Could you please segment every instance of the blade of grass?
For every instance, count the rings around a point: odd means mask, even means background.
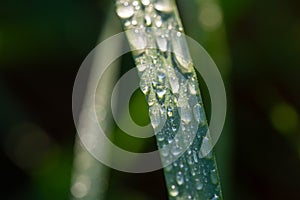
[[[165,177],[170,199],[222,199],[221,189],[215,157],[213,152],[206,155],[205,152],[209,147],[210,139],[207,134],[208,128],[202,101],[195,72],[191,63],[185,61],[190,60],[189,51],[185,42],[182,38],[180,34],[183,30],[175,2],[171,0],[142,0],[140,1],[116,0],[116,11],[122,22],[124,30],[136,29],[134,34],[127,34],[130,45],[134,48],[144,46],[143,42],[152,43],[152,47],[157,45],[157,50],[149,49],[142,51],[134,51],[133,56],[139,72],[140,78],[140,87],[142,91],[146,96],[149,106],[149,113],[152,125],[155,131],[158,147],[160,151],[162,163],[167,164],[180,153],[181,149],[177,147],[186,142],[190,136],[191,130],[198,126],[196,136],[192,143],[184,153],[176,161],[164,168]],[[166,52],[169,44],[174,49],[186,56],[183,59],[176,55]],[[169,151],[165,151],[164,147],[175,140],[174,148]],[[156,27],[156,33],[152,34],[144,27]],[[165,30],[174,30],[180,32],[175,35]],[[141,34],[146,35],[147,41],[141,38]],[[173,139],[178,136],[178,141]]]

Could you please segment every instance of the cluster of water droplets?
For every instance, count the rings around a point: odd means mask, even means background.
[[[209,132],[202,101],[199,90],[196,76],[193,67],[187,44],[183,35],[183,30],[174,1],[172,0],[116,0],[116,9],[117,15],[121,18],[128,40],[133,51],[135,61],[140,78],[140,89],[146,96],[149,107],[149,113],[152,125],[154,129],[163,164],[169,193],[170,199],[211,199],[216,200],[221,198],[219,181],[214,157],[211,148]]]

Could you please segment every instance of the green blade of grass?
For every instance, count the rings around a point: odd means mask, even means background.
[[[162,162],[165,167],[164,172],[169,195],[169,199],[222,199],[221,189],[214,152],[207,152],[210,147],[210,140],[207,122],[195,72],[192,63],[186,61],[190,61],[189,51],[185,41],[182,36],[183,30],[175,2],[171,0],[143,0],[139,1],[119,0],[116,3],[116,11],[122,22],[124,30],[136,30],[127,33],[127,37],[130,44],[133,49],[140,48],[147,45],[158,47],[155,49],[150,49],[146,48],[140,51],[133,51],[133,55],[140,77],[140,87],[142,91],[146,96],[149,107],[149,115],[155,132],[158,148],[160,152]],[[168,52],[169,47],[176,52],[179,52],[181,56]],[[190,143],[193,130],[196,130],[195,138]],[[150,27],[155,28],[154,33],[148,30]],[[173,144],[171,148],[164,148],[171,143]],[[189,147],[184,152],[185,146]]]

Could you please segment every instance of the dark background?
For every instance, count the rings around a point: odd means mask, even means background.
[[[0,144],[1,170],[1,199],[68,199],[72,169],[74,140],[76,132],[72,116],[72,89],[76,74],[84,57],[96,46],[111,1],[105,0],[62,0],[32,0],[28,1],[2,0],[0,4]],[[224,0],[220,2],[223,13],[223,21],[225,29],[222,33],[227,45],[226,55],[230,61],[230,68],[226,74],[226,81],[229,101],[228,105],[229,111],[227,122],[231,134],[223,134],[221,140],[230,140],[231,160],[218,161],[220,167],[230,161],[230,181],[223,181],[225,199],[300,199],[300,100],[300,0],[278,0],[252,1]],[[141,175],[117,172],[112,170],[107,199],[166,199],[163,176],[161,171]],[[179,6],[186,27],[192,26],[194,22],[186,20],[190,14]],[[208,52],[214,57],[216,49],[207,46]],[[178,0],[179,5],[189,4],[189,1]],[[121,196],[116,196],[115,192],[119,192]],[[191,33],[187,27],[187,34]]]

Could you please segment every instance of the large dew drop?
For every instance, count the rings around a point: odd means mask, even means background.
[[[193,71],[193,66],[191,60],[191,59],[188,48],[187,43],[184,36],[180,32],[176,32],[172,31],[171,34],[173,49],[175,56],[180,68],[183,72],[190,73]]]
[[[179,91],[179,82],[178,77],[177,77],[175,72],[173,68],[171,67],[173,66],[168,65],[167,68],[167,70],[169,78],[169,83],[171,87],[172,92],[173,94],[177,94]]]
[[[151,108],[150,106],[149,110],[150,115],[151,123],[154,129],[156,129],[161,123],[161,106],[157,103],[155,103]]]
[[[181,120],[186,124],[190,123],[192,119],[192,115],[191,110],[188,104],[180,108],[180,112]]]
[[[116,11],[118,16],[123,19],[126,19],[132,16],[133,16],[134,12],[134,7],[127,2],[125,2],[125,3],[117,5],[117,7]]]
[[[130,30],[126,32],[127,34],[128,39],[134,50],[144,50],[146,48],[147,42],[147,38],[145,33],[145,29],[133,29],[135,30]]]

